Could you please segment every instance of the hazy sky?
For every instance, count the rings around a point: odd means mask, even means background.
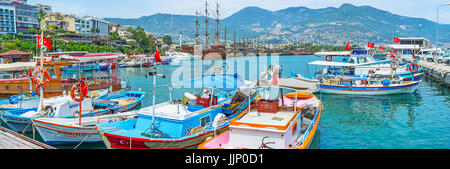
[[[204,11],[205,0],[28,0],[30,4],[35,4],[39,3],[51,5],[54,11],[81,16],[87,15],[100,17],[139,18],[137,17],[152,15],[158,13],[180,14],[189,15],[195,15],[195,11]],[[401,15],[406,16],[423,18],[436,22],[437,6],[441,4],[449,4],[450,0],[208,0],[209,8],[215,10],[216,6],[216,2],[219,2],[221,15],[222,19],[248,6],[255,6],[274,11],[291,7],[303,6],[314,9],[330,7],[338,7],[344,3],[350,3],[358,6],[367,5]],[[439,22],[450,24],[450,6],[439,7]]]

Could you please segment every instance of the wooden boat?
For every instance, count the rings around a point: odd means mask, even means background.
[[[412,93],[416,91],[418,87],[418,84],[422,81],[404,81],[399,78],[374,77],[364,78],[353,78],[334,76],[323,77],[319,86],[319,92],[323,93],[336,94],[364,95],[386,95],[395,94]]]
[[[39,108],[21,109],[2,112],[0,117],[13,131],[20,132],[30,132],[33,130],[30,126],[32,119],[44,117],[51,118],[74,118],[78,116],[79,108],[80,104],[72,100],[71,96],[59,96],[49,99],[44,99],[44,108],[45,114],[41,113],[42,112]],[[140,105],[146,92],[126,92],[126,93],[115,96],[94,100],[90,98],[86,98],[82,103],[81,114],[82,117],[88,117],[97,116],[105,114],[112,114],[133,109]]]
[[[85,144],[88,143],[96,143],[103,142],[98,132],[96,125],[101,124],[106,124],[114,122],[122,121],[136,118],[137,113],[133,112],[125,112],[121,113],[101,115],[96,117],[82,117],[80,125],[78,118],[43,118],[33,119],[33,123],[40,135],[43,139],[46,144],[51,145],[76,144],[81,143]]]
[[[149,107],[138,110],[138,118],[119,122],[98,125],[99,131],[107,148],[132,149],[168,149],[195,148],[209,136],[226,130],[230,120],[234,118],[240,112],[244,110],[246,102],[232,101],[232,97],[234,92],[235,98],[239,98],[234,90],[243,85],[242,80],[234,75],[229,76],[225,75],[221,76],[217,75],[218,79],[210,81],[212,76],[208,76],[192,81],[194,85],[198,84],[211,90],[204,90],[201,94],[196,96],[192,105],[186,106],[185,103],[189,102],[188,96],[181,101],[172,101],[172,100]],[[214,88],[224,92],[214,95],[212,89]],[[218,88],[219,84],[223,86],[223,82],[228,82],[229,84]],[[237,105],[230,109],[226,109],[231,105]],[[209,98],[201,98],[205,94]],[[252,94],[253,99],[257,94]],[[191,84],[190,81],[184,84]],[[237,81],[237,84],[230,84]],[[220,80],[223,76],[225,78]]]
[[[9,110],[26,109],[37,108],[39,104],[39,99],[35,92],[31,93],[33,94],[18,95],[20,96],[12,95],[8,100],[2,101],[0,101],[0,110]],[[100,89],[102,90],[89,91],[87,97],[92,99],[96,99],[104,97],[110,93],[109,89]]]
[[[207,140],[203,143],[199,145],[198,149],[304,149],[310,146],[316,132],[321,114],[321,102],[317,97],[303,98],[290,98],[281,96],[274,100],[266,100],[262,99],[258,101],[257,105],[248,108],[234,119],[230,123],[229,129],[222,133]],[[272,88],[272,90],[279,90],[279,88]],[[292,88],[283,88],[287,90]]]
[[[75,79],[62,79],[61,75],[60,68],[64,66],[70,66],[74,63],[69,62],[53,61],[44,61],[44,66],[46,71],[50,73],[50,78],[49,82],[45,87],[44,97],[49,98],[47,97],[61,96],[65,91],[69,91],[72,86],[77,82]],[[29,78],[23,78],[17,75],[9,79],[4,79],[0,80],[0,97],[4,98],[8,98],[12,95],[19,95],[27,93],[32,93],[36,88],[36,84],[31,84],[31,90],[30,87],[30,82]],[[95,79],[92,77],[88,77],[84,79],[90,90],[94,90],[105,89],[112,87],[112,91],[117,91],[121,89],[121,82],[119,78],[115,77],[104,77],[100,79]],[[15,75],[21,72],[14,72]]]

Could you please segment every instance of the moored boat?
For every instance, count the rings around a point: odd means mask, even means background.
[[[204,90],[198,95],[194,95],[190,93],[186,93],[182,101],[169,101],[152,106],[137,110],[138,115],[137,119],[132,119],[120,122],[98,125],[99,131],[107,148],[134,149],[166,149],[195,148],[209,136],[226,130],[230,120],[245,109],[247,102],[243,101],[249,97],[241,92],[233,92],[238,88],[244,85],[244,81],[236,75],[224,75],[212,75],[184,83],[182,85],[194,84],[194,86],[202,86],[209,90]],[[219,94],[213,94],[215,89],[223,92]],[[252,99],[258,94],[254,93]]]
[[[292,88],[283,88],[296,91],[283,96],[277,96],[277,99],[269,100],[263,99],[259,100],[256,106],[250,107],[232,120],[229,127],[230,129],[214,137],[210,138],[203,143],[199,145],[198,149],[304,149],[310,146],[316,132],[321,114],[322,106],[320,100],[313,95],[309,95]],[[273,87],[268,90],[273,90],[278,91],[284,87]],[[273,94],[275,92],[269,92]]]

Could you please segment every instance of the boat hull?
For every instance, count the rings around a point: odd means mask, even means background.
[[[319,92],[323,93],[332,94],[336,94],[357,95],[384,95],[399,94],[412,93],[416,91],[420,82],[421,81],[416,81],[418,82],[413,82],[408,84],[396,86],[380,87],[362,87],[342,86],[326,85],[322,84],[318,85],[320,86]]]
[[[203,133],[193,137],[189,137],[185,139],[177,140],[168,140],[146,139],[127,137],[106,133],[99,131],[103,141],[108,149],[182,149],[197,148],[199,144],[203,143],[207,138],[212,136],[215,134],[224,132],[228,129],[228,125],[214,131],[210,131],[205,133]],[[131,146],[130,144],[131,141]]]
[[[78,144],[83,141],[83,143],[98,143],[102,141],[97,129],[93,128],[83,128],[66,126],[55,124],[40,122],[42,121],[35,120],[33,122],[36,127],[36,129],[46,144],[50,145],[73,144]]]

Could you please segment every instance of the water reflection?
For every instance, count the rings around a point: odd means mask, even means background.
[[[390,122],[395,120],[395,113],[401,113],[406,107],[408,116],[408,121],[407,123],[409,127],[414,128],[414,121],[418,113],[414,111],[416,106],[420,105],[422,98],[419,94],[408,94],[385,96],[363,96],[341,95],[329,95],[325,94],[321,95],[319,94],[324,105],[324,111],[325,117],[335,120],[338,123],[348,127],[358,127],[366,130],[378,128],[392,128]],[[327,120],[323,120],[324,127],[331,127],[327,125]],[[343,127],[342,125],[332,126],[333,127]]]

